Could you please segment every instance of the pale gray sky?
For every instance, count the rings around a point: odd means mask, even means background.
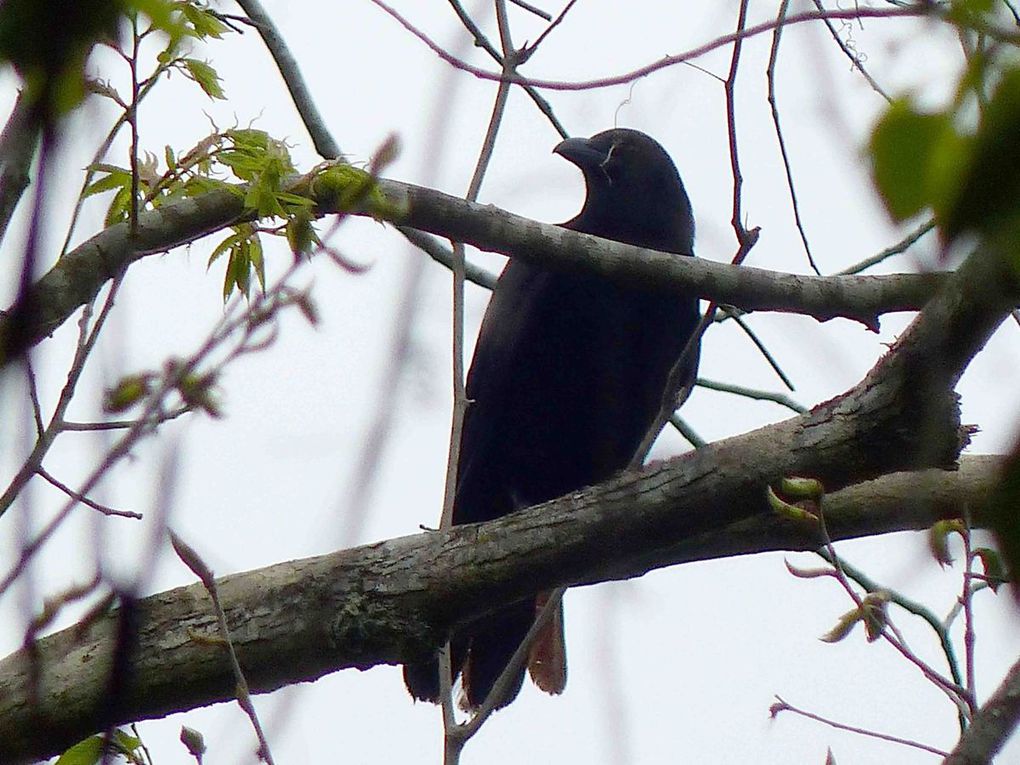
[[[852,603],[828,580],[797,581],[777,554],[670,568],[630,582],[578,589],[566,597],[570,679],[563,697],[548,698],[530,686],[468,745],[465,763],[822,763],[829,745],[840,763],[931,764],[932,755],[839,732],[792,716],[768,720],[773,696],[834,719],[950,748],[957,737],[954,709],[887,645],[866,645],[859,635],[834,646],[817,640]],[[182,446],[184,460],[171,523],[221,575],[329,551],[344,543],[353,470],[377,406],[396,407],[395,425],[374,478],[360,543],[406,534],[438,521],[450,410],[450,278],[430,262],[419,285],[411,362],[396,395],[384,375],[402,282],[419,255],[390,229],[366,221],[348,221],[333,241],[346,256],[371,267],[354,276],[319,258],[296,278],[312,287],[323,316],[318,330],[291,316],[274,348],[236,363],[221,382],[225,419],[196,416],[166,429]],[[338,142],[353,160],[365,160],[390,132],[399,135],[403,152],[386,174],[463,195],[490,115],[495,85],[451,69],[368,0],[341,3],[266,1]],[[786,32],[779,65],[779,102],[808,233],[822,271],[836,272],[898,240],[870,186],[861,146],[884,103],[848,65],[821,25],[802,26]],[[546,94],[569,132],[586,136],[616,124],[645,130],[666,146],[677,163],[696,209],[698,256],[728,262],[734,251],[723,85],[704,71],[677,65],[627,86]],[[278,762],[437,763],[442,759],[439,709],[410,702],[396,667],[344,672],[256,700]],[[95,411],[104,377],[160,366],[166,357],[193,351],[221,313],[221,264],[206,272],[210,242],[132,266],[76,411],[83,420]],[[619,73],[733,31],[737,4],[582,1],[523,70],[532,77],[579,80]],[[178,76],[141,111],[142,147],[161,156],[164,143],[184,150],[216,125],[250,124],[288,139],[301,169],[317,161],[267,53],[252,32],[196,51],[220,70],[229,101],[209,104]],[[765,69],[771,37],[746,42],[737,103],[746,223],[763,227],[749,264],[806,273],[765,97]],[[546,222],[564,221],[579,208],[584,188],[576,169],[550,153],[559,137],[523,94],[515,91],[480,199]],[[796,316],[754,315],[751,323],[796,383],[795,399],[808,406],[842,393],[866,373],[910,317],[888,316],[878,336],[841,319],[822,324]],[[958,44],[946,31],[914,21],[871,22],[846,29],[877,79],[892,93],[911,92],[938,104],[956,73]],[[95,530],[102,528],[102,564],[130,582],[144,566],[139,522],[97,519],[81,508],[32,568],[38,597],[91,576]],[[1001,452],[1014,436],[1019,412],[1017,327],[1010,322],[993,339],[960,384],[965,422],[980,424],[971,452]],[[943,571],[927,556],[923,535],[905,534],[840,545],[839,550],[877,579],[947,612],[954,601],[959,571]],[[190,762],[177,737],[182,723],[204,731],[211,763],[253,763],[251,729],[237,705],[219,705],[139,726],[160,765]],[[718,439],[787,417],[782,408],[698,389],[682,413],[705,439]],[[702,376],[779,391],[780,382],[742,334],[728,326],[711,330],[704,342]],[[991,692],[1016,654],[1017,623],[1004,598],[977,597],[979,693]],[[71,123],[47,253],[62,239],[64,216],[110,111],[90,104]],[[103,483],[100,497],[112,505],[148,512],[166,439],[147,441]],[[394,5],[437,41],[491,70],[491,62],[472,48],[447,3],[401,1]],[[103,440],[69,433],[61,438],[46,466],[70,484],[90,470]],[[74,333],[73,320],[39,351],[44,405],[53,405]],[[0,656],[19,645],[25,591],[0,598]],[[146,583],[149,592],[191,582],[193,577],[165,546]],[[544,25],[511,8],[516,43],[535,39]],[[937,662],[935,640],[903,618],[899,621],[921,654]],[[472,338],[488,296],[469,286],[468,333]],[[697,59],[698,66],[725,77],[729,48]],[[931,264],[931,241],[887,270]],[[0,525],[0,559],[10,560],[18,529]],[[661,438],[654,455],[665,458],[687,447],[672,433]],[[96,232],[103,211],[97,204],[79,226],[79,238]],[[291,260],[283,247],[274,247],[268,269],[278,273]],[[769,18],[775,3],[752,3],[752,23]],[[41,515],[58,499],[48,488],[35,493]],[[7,76],[0,91],[0,106],[13,102],[15,83]],[[6,262],[15,262],[18,238],[3,243]],[[15,468],[5,445],[3,475]],[[1020,755],[1016,741],[1001,762]],[[496,257],[476,258],[496,270]]]

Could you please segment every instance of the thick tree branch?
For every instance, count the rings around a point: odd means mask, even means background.
[[[1012,667],[999,687],[978,712],[971,724],[949,756],[943,761],[943,765],[987,765],[1002,747],[1020,720],[1020,660]]]
[[[451,625],[540,588],[637,575],[654,568],[694,560],[774,550],[814,549],[819,541],[811,530],[764,512],[761,491],[752,491],[754,516],[728,525],[724,505],[728,498],[750,495],[731,479],[740,469],[707,471],[704,460],[692,455],[490,523],[416,535],[222,578],[218,586],[237,653],[252,690],[264,692],[341,669],[399,662],[437,646]],[[39,683],[33,694],[31,655],[23,649],[0,662],[0,761],[11,764],[53,755],[104,726],[105,693],[118,623],[116,612],[37,641],[35,652]],[[135,721],[234,698],[234,680],[225,651],[215,642],[217,619],[203,585],[196,584],[147,597],[136,604],[140,642],[133,653],[123,715]],[[997,477],[997,458],[964,458],[958,472],[936,471],[890,476],[827,496],[827,519],[832,539],[907,529],[922,529],[966,505],[980,524],[982,507]],[[726,447],[727,460],[756,459],[764,434]],[[658,550],[634,550],[633,539],[642,537],[641,548],[651,539],[675,542]],[[729,487],[717,501],[709,498],[723,486]],[[688,535],[684,527],[701,529]]]
[[[30,170],[39,140],[40,129],[37,110],[23,91],[18,96],[7,122],[0,137],[0,242],[4,239],[11,218],[17,205],[30,182]]]
[[[414,659],[439,645],[454,624],[541,590],[632,576],[699,556],[681,546],[697,540],[710,549],[710,535],[735,525],[760,523],[776,527],[787,550],[817,546],[813,532],[771,517],[764,498],[766,487],[787,475],[813,476],[833,490],[893,471],[953,465],[963,441],[953,388],[966,366],[1017,301],[1020,285],[1008,261],[991,251],[981,251],[965,261],[864,380],[848,392],[797,417],[620,476],[603,484],[495,521],[391,541],[224,579],[220,589],[240,660],[254,689],[266,691],[342,668]],[[0,762],[53,753],[111,722],[105,696],[118,620],[115,614],[38,641],[0,663]],[[196,585],[153,596],[138,603],[138,638],[118,708],[127,719],[153,717],[232,696],[232,676],[220,648],[194,638],[215,630],[204,590]],[[833,539],[851,534],[832,501],[826,518]],[[737,553],[733,546],[716,542],[720,552]],[[745,552],[770,549],[757,540]]]
[[[382,179],[379,187],[396,208],[389,222],[425,231],[491,251],[540,262],[551,267],[593,270],[611,277],[664,290],[692,290],[704,298],[750,310],[773,310],[803,313],[823,321],[840,315],[877,328],[879,314],[920,309],[947,277],[944,273],[883,276],[803,276],[692,259],[643,249],[532,221],[489,205],[470,203],[434,190]],[[127,223],[117,224],[97,234],[59,260],[26,297],[35,310],[15,336],[25,339],[23,347],[8,347],[0,358],[12,358],[48,336],[78,308],[91,300],[108,280],[138,258],[186,244],[241,220],[245,215],[240,196],[220,189],[197,197],[174,201],[139,215],[137,237],[132,240]],[[0,352],[12,334],[8,315],[0,317]],[[323,198],[321,214],[335,212]]]

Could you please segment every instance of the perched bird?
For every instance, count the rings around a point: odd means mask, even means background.
[[[593,274],[553,271],[511,258],[499,279],[483,321],[467,380],[468,405],[462,431],[453,523],[462,524],[490,520],[605,480],[627,466],[659,413],[667,392],[667,381],[699,319],[697,296],[622,286]],[[587,139],[571,138],[556,146],[554,152],[581,168],[588,190],[582,211],[564,227],[625,243],[688,256],[693,254],[694,223],[690,203],[674,163],[660,144],[642,132],[614,128]],[[533,622],[544,597],[540,595],[497,610],[459,628],[450,638],[453,675],[461,674],[467,703],[474,708],[481,705]],[[561,612],[532,646],[529,663],[532,679],[546,692],[561,693],[567,677]],[[405,665],[405,682],[414,698],[436,702],[440,693],[436,660]],[[699,353],[696,346],[672,379],[678,382],[676,404],[688,393],[696,374]],[[517,696],[524,680],[523,667],[498,705],[503,707]]]

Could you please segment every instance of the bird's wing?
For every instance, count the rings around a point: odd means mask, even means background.
[[[536,308],[544,303],[553,287],[554,273],[512,259],[507,265],[492,296],[481,326],[466,384],[468,405],[463,426],[458,467],[458,496],[463,487],[482,480],[475,471],[492,467],[490,449],[497,434],[500,412],[505,406],[509,386],[513,386],[524,354],[531,343],[540,342],[542,312]],[[455,509],[454,523],[469,523],[493,517],[498,513],[470,506],[461,501]],[[511,506],[503,508],[502,515],[516,508]],[[499,503],[501,498],[492,497],[492,501]]]

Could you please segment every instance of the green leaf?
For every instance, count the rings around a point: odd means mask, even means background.
[[[941,566],[952,565],[953,559],[948,546],[949,537],[953,534],[959,534],[962,538],[967,532],[967,527],[961,519],[946,519],[935,522],[929,530],[928,538],[929,548],[934,558]]]
[[[131,175],[128,171],[117,168],[87,186],[84,192],[84,196],[87,197],[103,192],[121,188],[129,188],[131,183]]]
[[[211,99],[225,99],[225,94],[221,85],[220,77],[214,68],[208,63],[192,58],[182,59],[188,74]]]
[[[973,552],[974,556],[981,561],[984,575],[987,583],[991,590],[997,593],[1000,585],[1006,581],[1007,574],[1000,554],[995,550],[985,547],[978,547]]]
[[[249,240],[250,245],[249,252],[249,259],[251,267],[255,272],[256,277],[262,290],[265,291],[265,278],[264,257],[262,243],[257,233],[253,233],[252,237]]]
[[[110,226],[114,224],[128,219],[132,208],[132,198],[130,186],[126,186],[119,189],[114,196],[108,209],[105,219],[105,225]]]
[[[939,210],[942,233],[948,242],[965,230],[1000,239],[1006,236],[1009,249],[1015,249],[1020,242],[1020,127],[1020,69],[1014,68],[1004,72],[985,107],[976,133],[972,140],[973,147],[969,160],[955,185],[955,192]]]
[[[119,413],[127,410],[146,397],[151,391],[156,375],[147,372],[126,376],[120,379],[116,385],[105,392],[103,400],[103,409],[108,413]]]
[[[829,632],[819,638],[822,642],[833,643],[840,642],[851,634],[854,627],[862,618],[860,610],[855,608],[841,616],[837,622]]]
[[[225,253],[231,250],[238,245],[239,241],[247,236],[236,231],[219,243],[214,249],[207,262],[207,271],[213,264],[213,263]]]
[[[397,206],[391,203],[380,190],[373,176],[368,172],[344,163],[335,163],[326,167],[316,175],[313,181],[314,195],[322,201],[324,205],[340,212],[359,206],[377,220],[396,220],[401,213]]]
[[[56,761],[56,765],[94,765],[101,761],[104,742],[103,737],[99,735],[94,735],[76,744],[65,751]]]
[[[208,37],[219,39],[229,28],[207,9],[199,7],[191,2],[180,2],[178,7],[190,25],[196,38],[201,39]]]
[[[193,757],[199,757],[206,753],[206,747],[202,733],[196,729],[186,726],[182,726],[180,734],[180,739]]]
[[[999,483],[993,492],[988,513],[989,525],[994,533],[1007,570],[1006,575],[1013,585],[1013,594],[1020,602],[1020,589],[1017,585],[1017,572],[1020,572],[1020,443],[1018,443],[1006,459],[1001,471]]]
[[[916,111],[908,101],[902,99],[894,101],[873,130],[869,146],[875,183],[890,215],[897,221],[902,221],[917,214],[927,207],[940,207],[948,180],[954,176],[962,161],[960,139],[953,126],[951,116],[947,113],[924,114]]]
[[[304,209],[292,214],[285,228],[286,237],[291,250],[295,257],[310,254],[317,239],[312,223],[312,214]]]
[[[818,517],[815,513],[798,503],[790,503],[779,496],[769,485],[766,491],[768,504],[773,511],[783,519],[818,526]],[[806,502],[803,504],[817,506],[812,503]]]

